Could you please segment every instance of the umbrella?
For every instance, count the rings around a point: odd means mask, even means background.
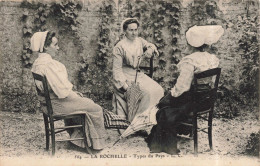
[[[137,81],[137,77],[139,65],[140,57],[138,57],[137,67],[136,72],[135,81],[133,82],[131,84],[128,88],[127,92],[126,92],[127,110],[127,117],[130,122],[132,121],[135,116],[137,112],[137,110],[139,106],[139,104],[143,96],[143,94],[138,83],[136,81]]]
[[[137,115],[133,120],[129,126],[122,134],[119,138],[114,144],[114,145],[120,140],[123,138],[125,138],[130,135],[136,132],[137,131],[141,130],[145,130],[152,129],[150,128],[156,124],[157,124],[156,117],[156,113],[158,110],[159,109],[155,106],[153,106],[149,108],[141,114]]]
[[[134,118],[137,112],[138,107],[143,95],[142,91],[140,89],[139,84],[137,84],[133,82],[128,88],[127,92],[126,93],[127,106],[128,114],[127,116],[129,121],[131,122]]]

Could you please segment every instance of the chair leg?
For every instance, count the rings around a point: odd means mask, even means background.
[[[55,138],[54,127],[54,123],[52,117],[50,119],[51,136],[52,148],[52,155],[55,155]]]
[[[208,127],[208,136],[209,142],[210,150],[213,150],[212,141],[212,123],[213,115],[213,111],[212,111],[210,112],[209,112]]]
[[[192,126],[189,134],[189,137],[192,138],[194,134],[192,133],[194,133],[193,128]]]
[[[193,132],[194,146],[194,155],[197,156],[198,152],[198,142],[197,127],[197,115],[198,114],[194,113],[193,118]]]
[[[92,154],[92,152],[90,148],[88,147],[86,134],[85,121],[85,116],[84,116],[79,119],[81,119],[82,129],[82,133],[84,138],[84,142],[86,151],[90,154]]]
[[[49,132],[49,128],[48,117],[47,116],[43,114],[44,122],[45,126],[45,130],[46,142],[46,149],[48,152],[49,148],[49,144],[50,138],[49,140],[50,137]]]

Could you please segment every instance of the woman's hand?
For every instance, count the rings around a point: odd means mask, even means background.
[[[126,83],[120,88],[118,89],[122,92],[120,93],[125,93],[126,92],[128,88],[128,84]]]
[[[119,89],[119,90],[121,94],[120,96],[125,99],[126,99],[127,94],[127,90],[128,86],[126,87],[125,88],[124,86]]]
[[[157,49],[155,49],[153,53],[155,56],[159,56],[159,53]]]
[[[123,88],[126,92],[128,88],[128,85],[129,84],[125,83],[122,88]]]
[[[80,97],[84,97],[82,93],[77,91],[76,92]]]
[[[153,55],[153,51],[151,47],[150,47],[144,52],[144,56],[147,57],[151,57]]]
[[[155,54],[155,56],[159,56],[159,53],[155,45],[153,44],[152,43],[151,47],[153,51],[153,54]]]
[[[155,45],[153,44],[151,44],[147,49],[144,54],[144,55],[150,57],[148,56],[156,55],[154,56],[159,56],[159,53]]]

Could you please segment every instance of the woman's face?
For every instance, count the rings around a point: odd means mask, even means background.
[[[47,52],[48,53],[53,56],[55,56],[57,52],[59,49],[58,43],[58,39],[55,37],[53,37],[52,40],[52,42],[49,47],[46,48]]]
[[[126,37],[130,40],[134,40],[137,36],[138,38],[138,27],[136,23],[132,23],[128,25],[126,31],[125,29]]]

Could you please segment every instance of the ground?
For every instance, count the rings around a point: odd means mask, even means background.
[[[1,149],[0,153],[1,157],[24,157],[28,156],[43,157],[50,157],[51,152],[45,150],[45,139],[43,119],[40,113],[33,114],[25,113],[20,113],[0,112],[1,130]],[[258,159],[253,157],[247,156],[244,153],[249,136],[253,132],[257,132],[259,128],[257,117],[249,111],[238,117],[232,119],[216,118],[213,119],[213,151],[209,150],[207,135],[203,133],[199,133],[199,157],[205,157],[208,159],[215,159],[219,157],[228,157],[235,158],[248,157],[253,160]],[[127,159],[136,159],[140,157],[148,158],[149,150],[143,136],[139,135],[132,135],[112,146],[115,141],[120,137],[119,133],[115,130],[107,130],[107,137],[106,141],[108,144],[107,148],[106,148],[95,156],[92,156],[72,146],[68,143],[63,142],[56,145],[56,158],[77,158],[84,159],[97,157],[98,158],[103,157],[107,154],[122,155],[127,155]],[[185,138],[179,138],[178,147],[181,151],[180,155],[174,157],[174,158],[181,158],[189,156],[193,157],[193,141]],[[158,154],[152,154],[152,155],[165,158],[169,157],[173,157],[165,153],[160,153]],[[61,136],[63,137],[67,135],[67,134]]]

